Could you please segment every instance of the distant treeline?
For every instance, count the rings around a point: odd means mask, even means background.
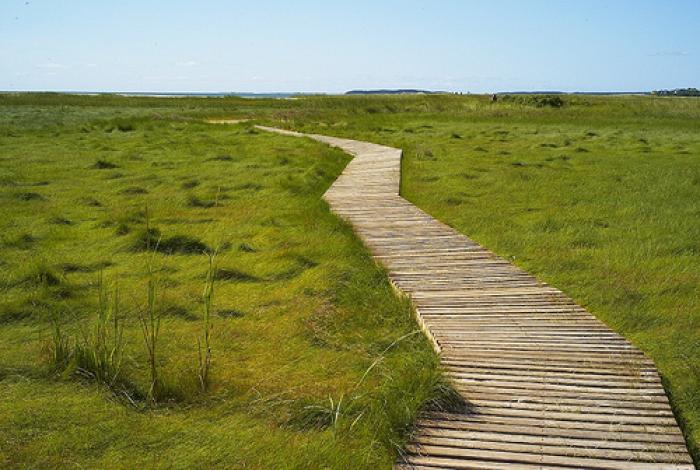
[[[678,88],[680,89],[666,90],[657,90],[652,92],[653,95],[662,96],[700,96],[700,91],[696,88]]]

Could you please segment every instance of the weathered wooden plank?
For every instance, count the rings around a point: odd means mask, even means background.
[[[679,434],[658,432],[658,428],[647,428],[643,431],[622,429],[618,426],[604,430],[596,429],[578,429],[553,426],[518,424],[493,422],[420,419],[417,423],[419,433],[431,430],[497,433],[499,436],[505,435],[512,439],[519,438],[526,439],[532,436],[540,438],[576,439],[591,440],[599,442],[604,442],[608,445],[615,445],[624,446],[627,442],[632,448],[640,444],[645,445],[661,447],[665,445],[675,445],[682,447],[686,444]]]
[[[561,443],[552,443],[540,438],[537,442],[524,442],[501,435],[491,439],[480,436],[473,436],[465,435],[451,436],[428,434],[422,434],[415,437],[414,442],[419,446],[434,446],[449,447],[457,449],[474,449],[495,450],[513,452],[523,452],[559,456],[622,460],[627,461],[640,461],[654,463],[674,463],[684,458],[685,447],[679,453],[676,447],[667,446],[654,449],[644,448],[626,448],[596,447],[594,443],[581,446],[572,445],[572,441],[565,441]]]
[[[666,464],[642,462],[629,462],[609,460],[558,459],[556,463],[551,463],[551,459],[537,459],[527,455],[523,456],[511,453],[500,453],[496,454],[483,451],[479,451],[468,455],[449,456],[436,452],[429,454],[430,449],[423,448],[422,454],[406,455],[398,467],[411,469],[416,468],[439,469],[479,470],[492,469],[531,469],[535,468],[543,470],[570,468],[632,470],[693,470],[693,464]]]

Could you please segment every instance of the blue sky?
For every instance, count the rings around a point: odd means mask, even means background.
[[[611,0],[563,1],[381,1],[326,1],[304,0],[284,1],[128,0],[114,1],[0,0],[0,90],[171,91],[338,92],[356,88],[423,88],[470,92],[553,89],[570,91],[645,90],[691,86],[700,87],[700,0],[678,1]]]

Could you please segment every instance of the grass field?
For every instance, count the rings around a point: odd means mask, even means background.
[[[0,101],[0,157],[3,222],[3,301],[0,312],[0,451],[6,463],[25,464],[44,454],[47,464],[112,464],[123,458],[128,465],[182,466],[227,463],[242,466],[343,466],[353,461],[371,468],[392,463],[394,448],[417,408],[439,383],[436,361],[422,337],[412,335],[386,350],[395,340],[415,330],[408,304],[394,297],[383,276],[348,229],[329,213],[319,197],[349,157],[305,140],[258,134],[246,123],[230,126],[203,124],[204,117],[250,118],[267,124],[382,143],[404,148],[402,194],[419,207],[559,288],[645,351],[658,365],[697,463],[700,433],[700,99],[567,96],[560,101],[535,97],[502,97],[496,104],[481,96],[319,97],[292,100],[174,99],[44,96],[4,96]],[[97,310],[99,270],[111,284],[118,280],[127,320],[124,379],[135,398],[135,406],[88,379],[50,374],[45,350],[57,312],[67,333],[84,330]],[[144,236],[146,206],[161,243],[176,248],[184,235],[219,251],[216,263],[223,270],[214,286],[212,387],[204,394],[197,386],[197,338],[202,336],[202,298],[208,260],[203,254],[151,254],[135,249]],[[163,314],[160,367],[165,382],[162,404],[148,407],[148,358],[139,332],[138,312],[145,302],[149,259],[156,268]]]
[[[700,462],[700,203],[700,100],[644,97],[567,97],[552,106],[533,96],[503,97],[495,104],[486,97],[429,96],[418,98],[397,97],[344,99],[322,99],[286,117],[291,128],[362,139],[404,148],[402,195],[424,210],[565,292],[652,357],[659,368],[696,462]]]
[[[346,225],[330,214],[320,197],[350,157],[325,146],[255,131],[250,125],[218,125],[188,118],[182,113],[193,112],[184,101],[162,109],[141,103],[68,106],[46,103],[50,96],[30,105],[6,103],[0,108],[0,218],[2,225],[0,335],[0,466],[36,467],[209,468],[216,465],[237,468],[389,468],[420,405],[444,393],[435,355],[416,327],[408,302],[397,297],[384,276]],[[205,345],[204,291],[211,252],[216,252],[210,320],[211,365],[206,388],[202,386],[198,341]],[[153,361],[142,333],[142,320],[158,333]],[[60,340],[51,340],[55,328],[60,328]],[[152,380],[150,364],[155,366],[157,380]],[[150,306],[156,318],[149,323]],[[118,307],[112,307],[118,291]]]

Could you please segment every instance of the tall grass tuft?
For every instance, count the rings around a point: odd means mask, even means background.
[[[76,366],[76,372],[94,379],[111,387],[119,382],[124,356],[123,324],[121,324],[118,288],[115,287],[114,293],[111,299],[106,289],[102,272],[100,272],[98,279],[98,286],[99,298],[96,318],[91,330],[85,333],[82,341],[76,343],[74,353],[74,359]]]
[[[62,329],[58,319],[52,319],[52,332],[51,341],[48,348],[49,356],[49,366],[51,371],[57,373],[65,371],[70,365],[73,355],[73,347],[70,340],[65,334]]]
[[[145,307],[138,310],[141,329],[145,347],[147,352],[149,376],[149,388],[146,396],[148,402],[152,405],[157,404],[160,388],[157,361],[157,349],[160,327],[160,316],[157,310],[157,284],[153,267],[152,258],[157,251],[160,240],[156,240],[154,245],[152,239],[148,236],[146,240],[146,265],[148,276],[147,289],[147,299]],[[146,233],[151,233],[150,216],[148,205],[145,205],[145,217]]]
[[[127,385],[121,376],[122,366],[124,359],[124,348],[123,329],[118,291],[115,287],[114,294],[110,297],[101,271],[98,278],[98,298],[97,314],[93,324],[88,327],[79,338],[69,337],[63,331],[57,319],[52,322],[52,334],[49,348],[49,363],[52,371],[66,375],[74,374],[94,380],[113,388],[118,385]]]
[[[157,311],[157,303],[156,296],[157,292],[156,281],[152,274],[149,262],[149,270],[151,273],[147,285],[147,302],[144,308],[139,309],[139,319],[145,346],[147,351],[149,375],[149,389],[147,393],[147,399],[153,406],[157,403],[159,392],[159,380],[157,364],[157,347],[160,328],[160,316]]]
[[[209,262],[203,295],[203,330],[202,337],[197,339],[198,348],[199,370],[199,380],[202,392],[206,392],[209,387],[209,376],[211,361],[211,320],[212,304],[214,289],[214,284],[215,266],[214,264],[215,254],[209,254],[208,257]]]

